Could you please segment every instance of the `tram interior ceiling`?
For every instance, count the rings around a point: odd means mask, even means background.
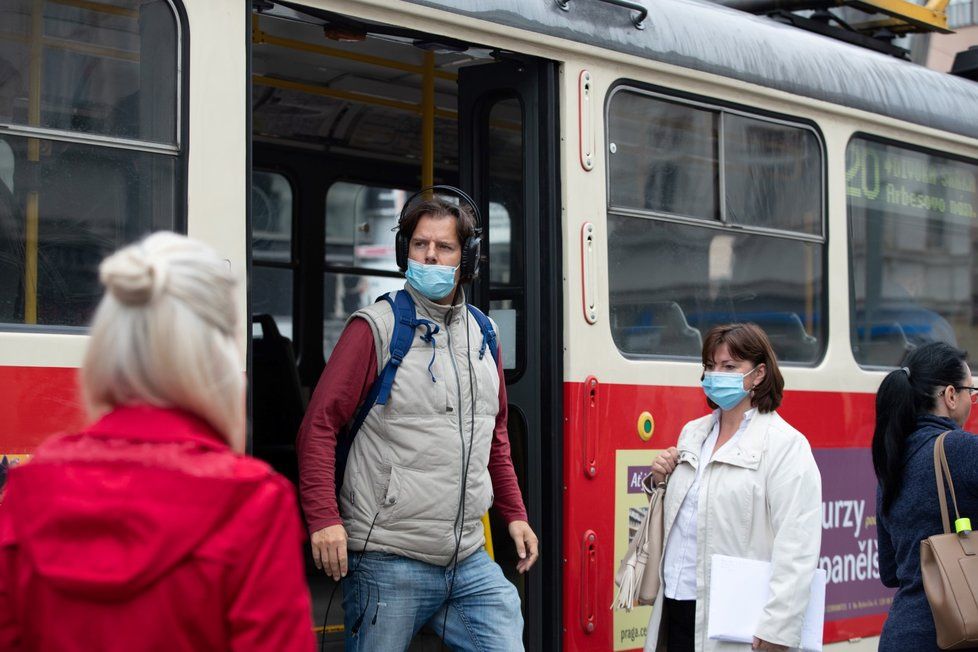
[[[404,284],[394,260],[394,230],[403,201],[417,188],[437,183],[460,184],[459,70],[467,66],[491,65],[507,55],[489,48],[386,25],[380,25],[289,3],[255,2],[252,17],[252,263],[250,294],[253,329],[252,399],[253,452],[298,484],[294,440],[306,403],[350,314]],[[491,116],[498,186],[522,188],[521,106],[513,99],[498,103]],[[324,622],[324,614],[333,584],[306,556],[317,629],[323,624],[326,649],[343,649],[341,600],[334,599]],[[508,214],[502,202],[490,204],[486,220],[492,226],[492,282],[508,282]],[[438,649],[435,634],[421,631],[411,650]],[[503,569],[516,568],[501,540],[495,551]],[[520,434],[511,426],[514,458],[521,479]],[[494,520],[492,530],[500,540],[507,530]],[[508,306],[493,300],[492,310]],[[523,591],[521,577],[510,578]],[[504,360],[516,352],[504,351]]]

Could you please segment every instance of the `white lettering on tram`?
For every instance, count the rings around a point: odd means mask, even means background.
[[[865,513],[866,500],[836,500],[822,503],[822,529],[854,528],[853,537],[858,538],[861,532],[863,524],[863,517]]]

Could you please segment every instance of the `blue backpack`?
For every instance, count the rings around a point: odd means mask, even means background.
[[[371,409],[377,404],[386,405],[389,398],[397,370],[413,344],[415,332],[418,328],[425,328],[421,340],[434,346],[434,335],[439,332],[439,326],[428,320],[417,317],[414,301],[407,291],[401,290],[396,292],[393,299],[388,292],[377,299],[387,301],[391,306],[394,316],[394,325],[389,347],[390,359],[378,375],[366,397],[346,431],[346,435],[338,441],[336,461],[336,483],[338,489],[342,484],[346,463],[354,439]],[[467,304],[468,310],[479,326],[482,336],[482,342],[479,351],[479,360],[483,359],[487,348],[498,365],[498,345],[495,331],[488,317],[475,306]]]

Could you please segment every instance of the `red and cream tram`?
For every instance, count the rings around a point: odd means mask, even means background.
[[[809,437],[824,479],[822,566],[828,573],[825,639],[835,649],[873,649],[892,595],[877,579],[874,484],[869,450],[874,392],[884,373],[919,343],[941,338],[978,352],[978,123],[978,84],[745,13],[694,0],[644,0],[637,9],[598,1],[325,0],[233,2],[229,0],[0,0],[0,479],[47,435],[82,423],[74,376],[85,346],[85,327],[99,295],[95,265],[107,252],[154,229],[174,229],[211,243],[243,279],[239,299],[248,334],[253,452],[295,479],[294,436],[308,396],[348,314],[401,282],[394,264],[392,224],[407,193],[431,182],[458,184],[474,195],[487,219],[481,279],[472,294],[499,324],[509,391],[513,455],[533,526],[542,539],[542,560],[528,577],[513,577],[523,598],[528,649],[629,650],[641,647],[650,608],[612,613],[613,572],[644,502],[636,484],[656,451],[675,443],[681,424],[707,410],[699,385],[701,336],[713,323],[755,321],[771,334],[787,380],[783,415]],[[330,584],[310,564],[310,583],[321,623]],[[495,556],[511,575],[515,553],[496,522]],[[341,616],[335,603],[323,636],[334,646]]]

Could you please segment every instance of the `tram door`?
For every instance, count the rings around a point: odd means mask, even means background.
[[[508,425],[514,463],[532,524],[542,543],[542,560],[526,578],[515,573],[516,556],[505,525],[493,515],[492,528],[497,560],[520,591],[523,602],[528,650],[552,649],[560,642],[560,434],[561,335],[560,310],[560,212],[556,171],[557,105],[555,93],[556,64],[529,58],[509,57],[490,63],[465,67],[459,71],[459,179],[461,187],[471,191],[484,219],[483,252],[479,277],[473,289],[475,302],[498,324],[509,402]]]

